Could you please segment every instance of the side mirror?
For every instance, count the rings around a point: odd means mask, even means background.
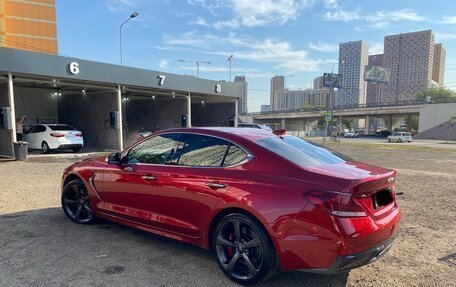
[[[119,152],[115,152],[117,153],[114,153],[110,155],[106,158],[106,162],[110,164],[120,164],[121,160],[121,153]]]

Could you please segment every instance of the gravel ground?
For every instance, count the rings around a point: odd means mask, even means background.
[[[0,170],[0,286],[7,286],[236,286],[219,271],[213,255],[204,250],[109,222],[103,222],[88,226],[76,225],[65,217],[59,206],[59,186],[62,170],[70,163],[1,162]],[[402,150],[342,145],[333,148],[358,160],[398,170],[397,190],[405,193],[397,198],[403,213],[399,236],[390,252],[379,261],[352,271],[348,274],[329,276],[292,272],[279,274],[267,281],[263,286],[456,286],[456,210],[455,206],[456,184],[456,152]]]

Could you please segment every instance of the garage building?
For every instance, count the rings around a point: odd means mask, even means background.
[[[25,130],[36,124],[57,123],[68,124],[83,132],[85,147],[99,149],[120,150],[135,141],[135,134],[141,131],[154,131],[167,128],[186,126],[237,126],[237,102],[242,92],[242,86],[237,83],[196,78],[192,76],[179,75],[59,56],[6,48],[0,48],[0,156],[13,157],[13,144],[16,140],[16,118],[28,115]]]

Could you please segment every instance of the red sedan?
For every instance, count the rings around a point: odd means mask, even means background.
[[[263,280],[276,271],[302,270],[310,272],[329,273],[344,272],[376,260],[389,249],[398,228],[400,213],[395,198],[395,171],[354,161],[335,152],[293,136],[276,134],[259,129],[233,128],[183,128],[160,131],[134,145],[121,153],[115,153],[107,158],[91,159],[74,164],[65,170],[62,180],[62,204],[65,214],[76,223],[90,223],[99,217],[212,250],[222,271],[231,279],[242,284],[254,284]]]

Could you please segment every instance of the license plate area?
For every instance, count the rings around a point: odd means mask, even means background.
[[[393,203],[393,197],[390,189],[384,189],[377,192],[372,195],[373,208],[376,209],[378,209],[391,203],[392,201]]]

